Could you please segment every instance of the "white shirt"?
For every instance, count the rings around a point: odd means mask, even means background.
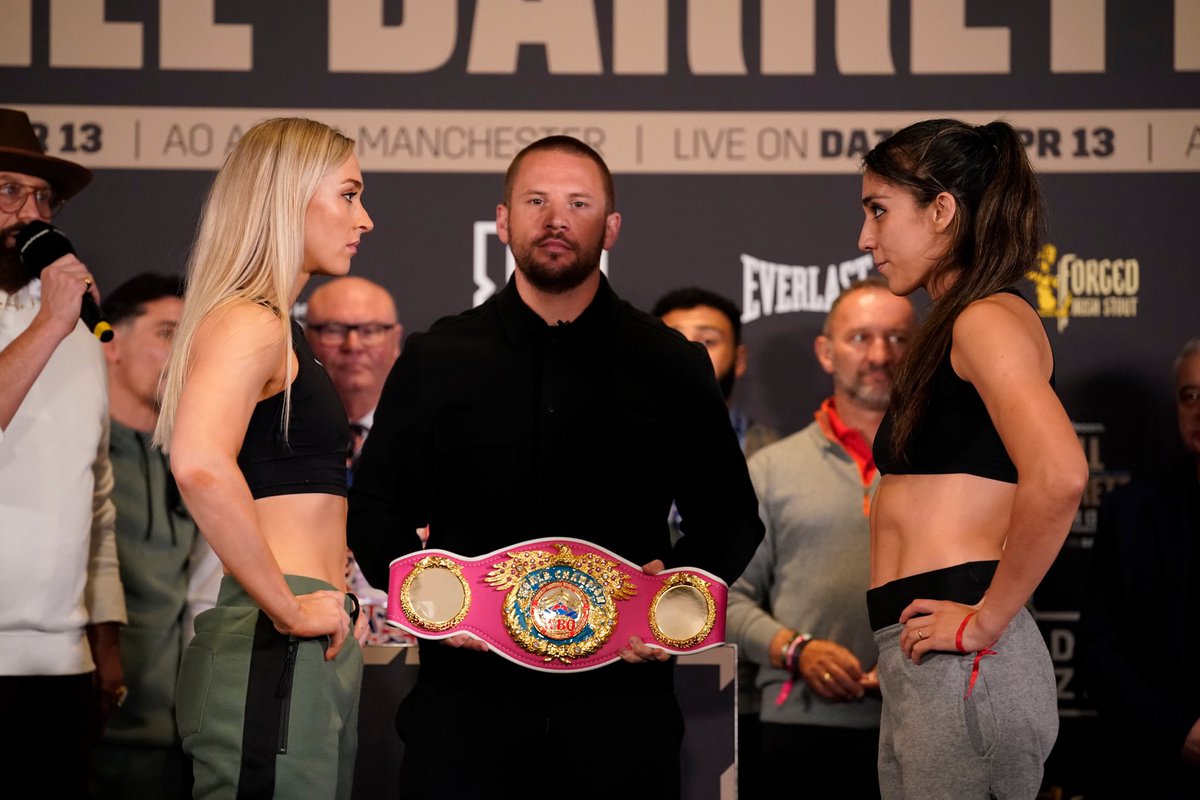
[[[125,622],[125,605],[118,567],[114,527],[115,512],[110,497],[112,474],[108,456],[108,409],[106,369],[100,345],[81,323],[60,343],[0,437],[0,675],[69,675],[90,672],[94,667],[84,628],[88,623]],[[0,290],[0,351],[28,328],[38,311],[39,282],[35,281],[12,295]]]

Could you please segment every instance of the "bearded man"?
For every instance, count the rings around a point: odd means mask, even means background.
[[[558,135],[534,142],[516,156],[506,176],[504,201],[496,207],[497,234],[511,249],[518,267],[508,285],[482,306],[435,324],[429,333],[411,335],[387,384],[355,473],[350,499],[350,544],[371,583],[386,586],[389,561],[421,547],[414,530],[429,525],[428,546],[472,558],[541,537],[573,537],[604,547],[652,574],[668,566],[697,566],[731,582],[742,572],[763,534],[755,497],[709,361],[700,349],[617,297],[598,267],[602,250],[615,245],[621,225],[610,172],[597,152],[576,139]],[[674,694],[672,658],[634,636],[621,643],[620,661],[598,669],[551,674],[507,661],[462,633],[443,641],[421,640],[418,682],[398,710],[397,727],[405,747],[400,779],[406,798],[518,797],[562,791],[574,797],[610,797],[620,792],[679,798],[683,720]],[[699,522],[672,548],[667,519],[672,502]]]

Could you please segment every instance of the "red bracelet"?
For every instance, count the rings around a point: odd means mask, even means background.
[[[971,617],[977,613],[976,611],[972,611],[965,616],[957,631],[955,643],[957,649],[960,654],[966,654],[968,651],[964,649],[963,642],[963,634],[968,623]]]

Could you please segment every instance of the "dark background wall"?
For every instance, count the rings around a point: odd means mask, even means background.
[[[1153,468],[1176,450],[1169,367],[1182,341],[1200,333],[1195,310],[1200,281],[1191,244],[1200,207],[1200,3],[1083,0],[996,4],[979,0],[460,0],[205,1],[163,5],[145,0],[5,0],[0,38],[0,104],[22,108],[45,127],[49,150],[96,168],[95,184],[67,206],[58,221],[106,288],[139,270],[182,270],[206,185],[238,132],[268,115],[300,113],[330,122],[357,139],[368,188],[363,198],[376,223],[353,268],[393,290],[409,332],[464,308],[505,279],[504,253],[494,238],[475,232],[493,220],[505,166],[523,142],[563,128],[595,143],[614,169],[624,224],[607,269],[617,291],[643,309],[669,288],[699,283],[743,304],[751,365],[736,398],[752,415],[787,432],[804,425],[830,385],[811,355],[811,341],[836,290],[868,266],[855,247],[861,219],[857,158],[883,134],[920,118],[949,115],[980,123],[1002,116],[1027,132],[1049,207],[1048,242],[1057,249],[1041,277],[1058,279],[1041,307],[1056,355],[1058,388],[1093,463],[1093,482],[1068,545],[1034,601],[1060,670],[1064,733],[1050,777],[1071,789],[1078,777],[1070,755],[1085,749],[1089,708],[1072,672],[1074,609],[1092,540],[1094,508],[1107,487]]]

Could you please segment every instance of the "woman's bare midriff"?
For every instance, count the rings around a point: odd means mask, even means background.
[[[275,496],[258,499],[255,504],[260,529],[283,574],[304,576],[322,580],[341,590],[345,589],[346,541],[345,537],[347,506],[345,498],[335,495],[314,493]]]
[[[999,560],[1009,522],[1016,485],[967,474],[899,475],[883,476],[873,500],[871,518],[871,588],[877,587],[896,579],[973,561]]]

